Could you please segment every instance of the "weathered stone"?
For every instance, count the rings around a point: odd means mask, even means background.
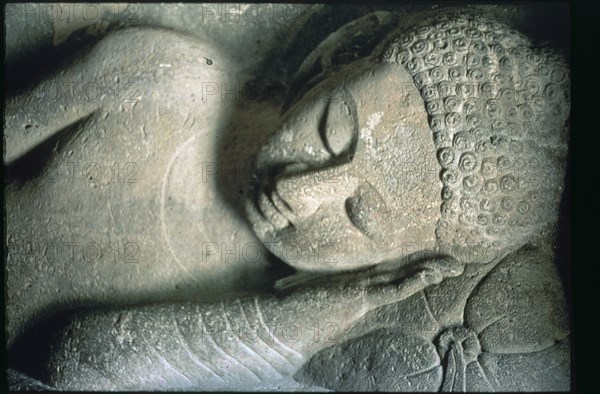
[[[536,45],[516,28],[527,24],[508,16],[518,7],[476,7],[468,12],[457,7],[401,6],[353,6],[338,14],[326,6],[301,6],[294,20],[243,23],[221,39],[215,31],[236,25],[204,6],[140,7],[141,23],[112,24],[110,12],[93,23],[79,19],[70,24],[54,23],[53,45],[68,44],[82,31],[96,38],[57,69],[44,70],[38,81],[11,92],[5,107],[8,321],[12,388],[88,390],[292,390],[445,391],[568,390],[570,375],[568,310],[554,260],[559,208],[564,182],[570,107],[568,66],[559,48]],[[33,50],[43,47],[49,36],[42,26],[27,37]],[[16,40],[8,44],[10,60],[19,58]],[[247,18],[248,6],[224,13]],[[197,15],[219,18],[218,22],[199,23]],[[290,56],[273,61],[277,49]]]

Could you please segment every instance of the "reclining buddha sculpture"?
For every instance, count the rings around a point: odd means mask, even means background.
[[[298,271],[275,282],[274,292],[206,301],[151,304],[76,311],[56,332],[37,379],[51,387],[73,390],[187,390],[254,390],[283,387],[343,390],[444,391],[565,390],[569,388],[569,322],[561,281],[555,265],[559,211],[566,169],[569,111],[569,70],[563,57],[545,46],[538,46],[503,22],[477,13],[440,12],[407,23],[392,13],[377,12],[347,24],[325,39],[304,61],[294,78],[275,130],[258,154],[247,194],[246,216],[256,235],[278,258]],[[376,32],[357,49],[352,41],[369,29]],[[333,247],[332,259],[316,258],[328,246]]]

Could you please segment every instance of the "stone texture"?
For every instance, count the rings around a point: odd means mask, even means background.
[[[6,8],[8,73],[16,76],[9,88],[5,112],[8,343],[11,347],[9,376],[12,389],[129,390],[211,390],[524,391],[569,390],[570,326],[555,254],[558,208],[563,189],[570,109],[565,29],[544,27],[537,15],[559,17],[561,6],[479,6],[469,9],[425,5],[332,7],[319,5],[92,5],[103,12],[96,18],[46,20],[39,15],[49,8],[35,4],[24,10],[13,4]],[[31,67],[37,55],[43,67]]]
[[[317,353],[295,376],[301,382],[317,384],[335,390],[349,390],[355,387],[370,391],[568,391],[570,387],[570,369],[569,328],[566,319],[565,302],[559,279],[548,255],[543,250],[527,248],[508,256],[483,275],[473,273],[473,267],[469,267],[462,276],[451,278],[403,301],[366,315],[363,322],[356,325],[349,341],[331,346]],[[433,351],[435,363],[426,368],[418,363]],[[462,304],[462,308],[451,313],[439,313],[447,308]],[[469,287],[457,286],[457,281],[470,282]],[[399,360],[395,349],[401,349],[402,356]],[[365,355],[365,349],[380,349]],[[395,345],[398,340],[404,340],[404,346]],[[535,269],[535,274],[527,273],[527,269]],[[375,329],[367,334],[363,334],[366,329]],[[504,275],[514,275],[509,281]],[[357,360],[365,360],[366,364],[359,364]],[[434,376],[424,377],[425,372]]]

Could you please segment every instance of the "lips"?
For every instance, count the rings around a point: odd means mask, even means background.
[[[270,223],[274,227],[275,231],[279,231],[289,227],[293,227],[291,219],[293,217],[293,213],[289,206],[285,201],[277,192],[270,181],[269,177],[260,177],[258,174],[255,178],[254,192],[255,198],[255,205],[262,217]]]
[[[272,224],[276,231],[282,230],[290,225],[290,221],[278,210],[266,194],[262,193],[261,194],[258,199],[258,204],[259,211],[267,221],[268,221]]]

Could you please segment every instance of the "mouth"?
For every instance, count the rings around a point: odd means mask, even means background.
[[[252,186],[253,192],[253,202],[258,212],[264,220],[270,223],[276,232],[289,228],[294,228],[292,220],[295,217],[293,211],[289,205],[279,194],[276,190],[270,177],[255,173]]]

